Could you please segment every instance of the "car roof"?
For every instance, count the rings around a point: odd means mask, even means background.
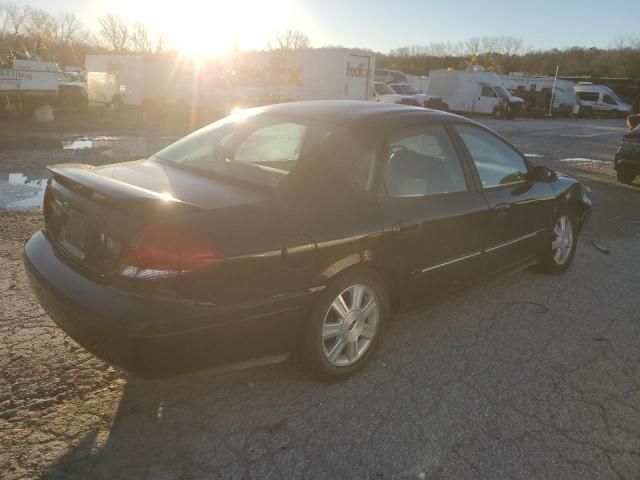
[[[387,120],[390,124],[397,124],[409,119],[414,121],[418,116],[423,121],[444,120],[470,121],[465,118],[445,112],[418,107],[369,101],[345,100],[320,100],[318,101],[304,101],[285,103],[268,106],[259,109],[264,113],[292,116],[324,123],[348,127],[371,121],[384,124]]]

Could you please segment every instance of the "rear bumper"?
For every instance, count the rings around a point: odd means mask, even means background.
[[[31,286],[43,308],[57,325],[87,350],[104,360],[138,376],[147,377],[165,377],[213,366],[290,351],[306,319],[315,294],[309,293],[280,297],[250,304],[223,306],[157,296],[135,294],[93,281],[75,270],[58,257],[51,244],[42,232],[37,232],[25,245],[24,262]]]

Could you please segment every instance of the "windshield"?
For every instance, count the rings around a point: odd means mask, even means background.
[[[394,92],[389,86],[385,84],[377,83],[378,84],[374,84],[374,88],[377,94],[379,95],[390,94],[394,94]]]
[[[204,173],[218,174],[272,187],[277,185],[295,168],[308,132],[308,126],[297,120],[292,121],[273,116],[260,115],[247,119],[228,117],[201,129],[181,139],[156,153],[152,158]]]
[[[499,96],[502,98],[507,98],[509,97],[509,93],[503,87],[499,86],[495,87],[494,88],[494,89],[498,95]]]

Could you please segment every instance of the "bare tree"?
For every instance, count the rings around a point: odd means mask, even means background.
[[[295,49],[305,49],[310,47],[310,40],[308,36],[298,30],[288,29],[277,33],[274,42],[269,44],[270,49],[292,50]]]
[[[167,47],[167,41],[166,36],[162,33],[158,33],[155,37],[153,52],[157,55],[163,54]]]
[[[127,23],[122,17],[112,14],[108,14],[99,18],[100,30],[99,35],[105,48],[117,52],[126,50],[131,41],[129,27]]]
[[[8,32],[9,24],[9,18],[7,13],[6,8],[4,3],[0,3],[0,42],[4,42]]]
[[[59,42],[65,46],[70,47],[79,40],[83,33],[84,29],[82,23],[76,15],[72,13],[64,13],[59,15],[57,20],[58,28],[58,36]]]
[[[25,10],[21,6],[14,3],[8,3],[4,5],[4,10],[8,20],[8,30],[15,40],[21,32],[25,22],[26,16]]]
[[[482,37],[480,40],[479,49],[479,53],[482,54],[494,53],[497,49],[497,43],[496,38],[492,37]]]
[[[482,52],[480,51],[481,45],[481,39],[478,37],[472,37],[465,41],[464,44],[465,45],[467,54],[473,58],[478,56]]]
[[[149,31],[144,23],[137,21],[133,26],[131,34],[131,49],[135,52],[144,54],[152,52],[152,43]]]
[[[26,15],[24,26],[25,32],[33,43],[33,49],[37,52],[42,50],[51,48],[58,38],[58,25],[55,18],[47,12],[41,9],[28,7],[25,11]]]
[[[525,44],[523,39],[509,36],[505,36],[497,39],[498,45],[498,52],[504,55],[509,57],[517,55],[524,47]]]

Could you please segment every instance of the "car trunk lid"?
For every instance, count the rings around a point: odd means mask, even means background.
[[[68,262],[103,281],[117,271],[117,261],[133,237],[146,225],[192,215],[209,209],[231,207],[265,200],[266,192],[225,180],[206,177],[148,160],[98,167],[76,164],[67,164],[48,167],[52,174],[48,184],[44,202],[45,230],[49,239]]]

